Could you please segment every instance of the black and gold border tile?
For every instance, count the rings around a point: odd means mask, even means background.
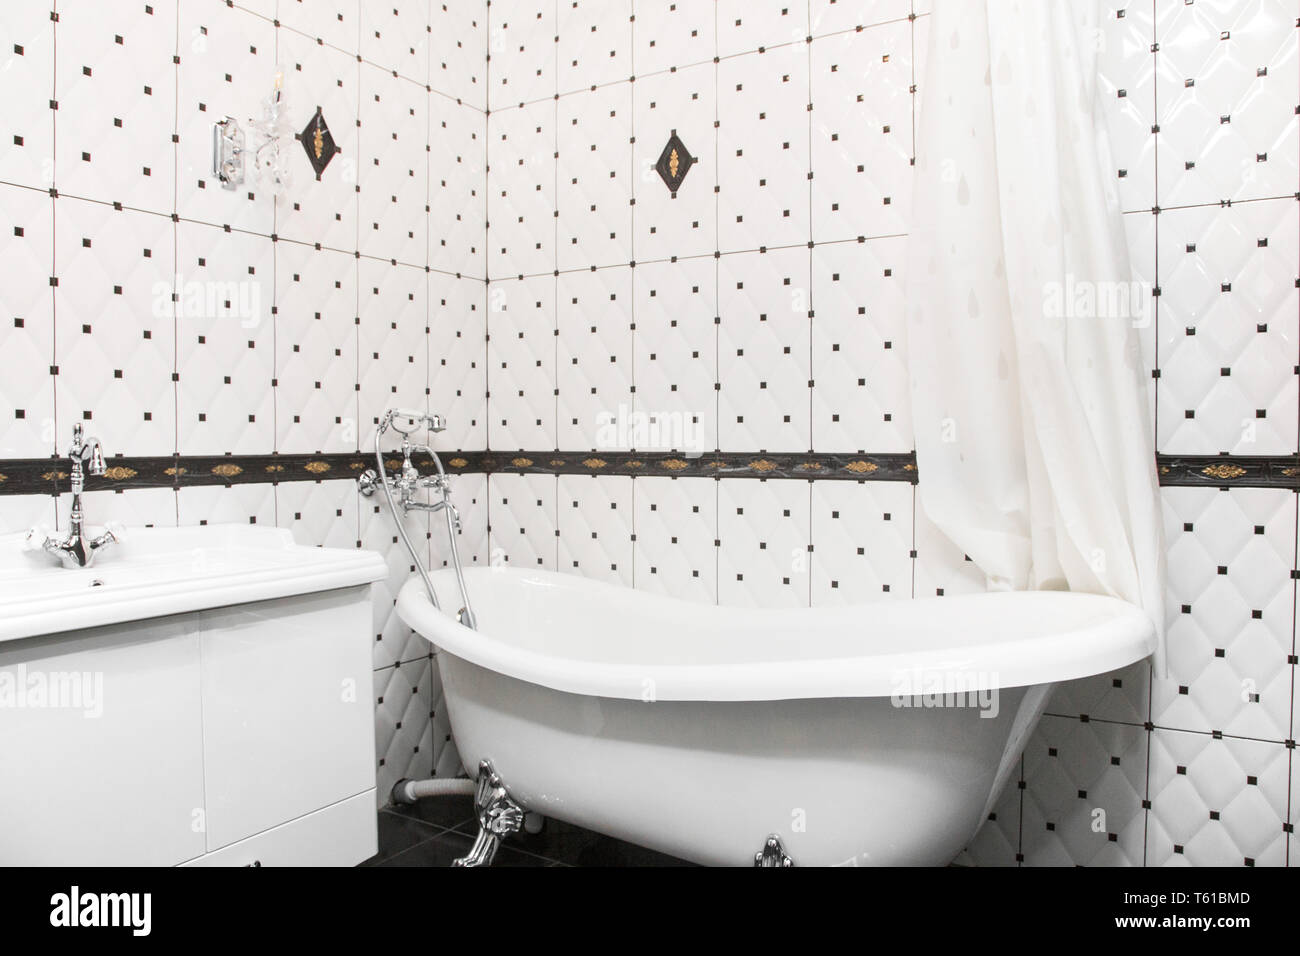
[[[515,474],[600,475],[917,482],[918,474],[915,454],[785,454],[712,452],[693,456],[670,452],[450,451],[441,456],[448,472],[466,474],[511,473]],[[86,479],[86,490],[156,488],[354,479],[373,465],[373,456],[361,452],[308,455],[182,456],[109,459],[105,475]],[[1160,483],[1164,486],[1279,488],[1300,491],[1300,456],[1159,456],[1157,460]],[[0,495],[56,494],[68,491],[69,468],[66,459],[0,459]],[[400,459],[390,454],[385,463],[390,469],[400,466]],[[416,459],[422,470],[428,471],[432,462]]]

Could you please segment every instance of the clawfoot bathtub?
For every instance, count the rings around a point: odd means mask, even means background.
[[[456,745],[468,769],[489,760],[494,784],[480,783],[479,794],[494,793],[511,806],[573,823],[691,861],[717,865],[781,864],[785,853],[795,865],[943,865],[970,841],[999,794],[1055,683],[1109,671],[1143,658],[1152,651],[1153,633],[1146,616],[1128,604],[1107,597],[1053,592],[1001,593],[827,608],[772,611],[697,605],[563,574],[484,567],[465,573],[480,625],[477,633],[455,622],[458,592],[451,570],[432,575],[444,612],[434,609],[417,577],[406,583],[397,600],[400,617],[438,647],[441,673]]]

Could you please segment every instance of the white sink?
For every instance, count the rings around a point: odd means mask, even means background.
[[[289,530],[236,524],[179,528],[127,529],[121,539],[97,556],[95,564],[89,569],[65,569],[52,554],[27,549],[23,533],[0,536],[0,642],[79,629],[372,583],[387,577],[387,566],[377,554],[363,550],[314,548],[296,544]]]

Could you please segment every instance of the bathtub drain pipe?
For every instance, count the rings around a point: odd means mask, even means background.
[[[400,780],[393,788],[391,796],[394,803],[405,804],[414,804],[421,798],[450,795],[474,795],[476,787],[476,781],[466,778],[435,778],[423,780]]]

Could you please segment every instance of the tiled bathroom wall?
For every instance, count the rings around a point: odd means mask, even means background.
[[[634,450],[849,453],[911,451],[901,306],[916,113],[923,97],[928,4],[810,0],[730,2],[497,0],[489,12],[488,444],[494,449],[590,451],[594,475],[490,475],[491,546],[512,563],[581,573],[693,599],[739,605],[810,605],[940,595],[981,588],[978,574],[952,574],[949,547],[926,523],[907,483],[599,476],[601,452],[627,450],[625,436],[601,427],[622,405],[664,425],[670,440]],[[1295,455],[1300,361],[1297,15],[1294,0],[1107,0],[1097,42],[1135,273],[1153,289],[1152,322],[1142,331],[1159,452],[1170,454]],[[1280,865],[1290,861],[1294,815],[1296,496],[1292,489],[1167,488],[1163,489],[1169,552],[1170,677],[1157,680],[1146,664],[1061,688],[1023,758],[1019,776],[962,860],[978,864]],[[653,168],[674,131],[695,161],[674,195]]]
[[[606,453],[619,451],[880,453],[911,451],[901,307],[914,140],[930,21],[927,0],[530,0],[386,2],[281,0],[84,3],[0,16],[0,216],[6,281],[0,288],[0,457],[44,457],[63,449],[78,418],[114,452],[138,455],[354,451],[367,448],[378,412],[420,394],[451,421],[442,448]],[[1142,331],[1158,452],[1178,454],[1296,454],[1300,247],[1297,16],[1294,0],[1104,0],[1102,87],[1136,274],[1153,288],[1152,322]],[[1157,679],[1145,664],[1059,689],[1005,796],[962,860],[971,864],[1279,865],[1290,861],[1294,815],[1296,495],[1287,488],[1166,487],[1171,676]],[[882,481],[616,476],[593,474],[459,476],[456,495],[467,520],[462,555],[578,573],[696,600],[745,605],[816,605],[954,594],[982,586],[917,511],[911,484]],[[93,493],[89,513],[134,524],[245,520],[291,527],[301,542],[379,549],[393,568],[374,623],[381,794],[399,776],[456,770],[433,657],[391,614],[392,589],[411,571],[385,513],[339,480]],[[301,161],[289,201],[275,206],[257,185],[226,193],[207,174],[211,120],[255,114],[280,63],[296,128],[320,105],[342,150],[318,183]],[[177,274],[200,283],[236,282],[244,297],[197,316],[153,292]],[[58,520],[50,497],[0,495],[0,532]],[[674,132],[693,161],[674,194],[655,168]],[[653,441],[609,421],[648,421]],[[441,564],[441,527],[421,527]]]
[[[0,17],[0,255],[6,267],[0,290],[0,458],[36,458],[64,453],[75,421],[102,440],[107,453],[130,456],[327,453],[369,448],[377,416],[388,406],[428,403],[450,419],[446,447],[482,448],[486,438],[483,348],[486,71],[483,3],[337,0],[60,0],[45,4],[11,4]],[[86,497],[90,520],[156,525],[245,522],[291,528],[300,544],[374,548],[387,557],[393,575],[376,588],[374,674],[381,801],[397,778],[458,770],[430,647],[394,618],[391,599],[411,568],[385,512],[357,495],[353,480],[91,492]],[[301,130],[319,106],[341,151],[317,180],[299,143],[290,141],[292,186],[279,202],[254,178],[228,192],[211,175],[212,124],[230,114],[252,135],[247,119],[257,118],[281,68],[291,130]],[[50,496],[0,496],[0,534],[60,522],[68,504]],[[486,560],[485,518],[467,523],[462,555]],[[457,490],[471,515],[487,495],[483,477],[463,476]],[[418,529],[442,561],[441,529]]]

